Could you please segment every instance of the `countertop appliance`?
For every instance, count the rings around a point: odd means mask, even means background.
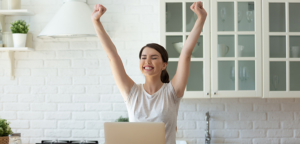
[[[80,140],[42,140],[41,143],[35,143],[38,144],[98,144],[98,141],[94,140],[82,140],[84,141]]]
[[[98,141],[94,141],[86,140],[88,141],[73,140],[42,140],[41,143],[35,143],[38,144],[67,144],[65,143],[70,144],[98,144]],[[187,142],[182,140],[176,140],[176,144],[187,144]]]

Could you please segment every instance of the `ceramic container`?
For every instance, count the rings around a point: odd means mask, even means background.
[[[26,43],[27,34],[15,33],[11,35],[13,35],[13,41],[14,47],[25,47]]]

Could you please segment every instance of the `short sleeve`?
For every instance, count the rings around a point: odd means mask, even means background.
[[[176,102],[180,101],[183,97],[183,96],[179,98],[178,98],[174,88],[173,87],[173,86],[170,81],[168,84],[168,89],[170,90],[175,101]]]
[[[129,104],[127,103],[131,101],[133,96],[137,91],[137,85],[138,84],[134,83],[129,93],[126,101],[123,101],[127,104]]]

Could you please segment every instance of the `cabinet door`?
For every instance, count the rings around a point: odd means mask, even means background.
[[[211,49],[212,65],[212,97],[216,98],[223,97],[262,97],[262,85],[261,62],[262,64],[261,55],[261,0],[211,0],[212,25],[211,29],[212,33]]]
[[[264,63],[263,67],[264,73],[264,98],[275,97],[285,98],[292,97],[300,97],[300,0],[263,0],[263,45],[264,49],[263,54]]]
[[[185,42],[193,27],[198,16],[189,8],[196,0],[160,0],[160,27],[161,45],[165,47],[167,51],[169,56],[169,60],[167,68],[171,81],[176,72],[180,53],[184,43]],[[202,2],[205,8],[208,13],[202,32],[199,36],[198,41],[196,45],[192,54],[190,71],[188,80],[185,92],[183,98],[210,98],[210,31],[209,27],[210,25],[209,21],[210,17],[209,10],[209,0],[203,0]]]

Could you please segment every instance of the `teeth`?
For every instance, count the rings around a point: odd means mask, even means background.
[[[145,67],[145,69],[153,69],[150,67]]]

